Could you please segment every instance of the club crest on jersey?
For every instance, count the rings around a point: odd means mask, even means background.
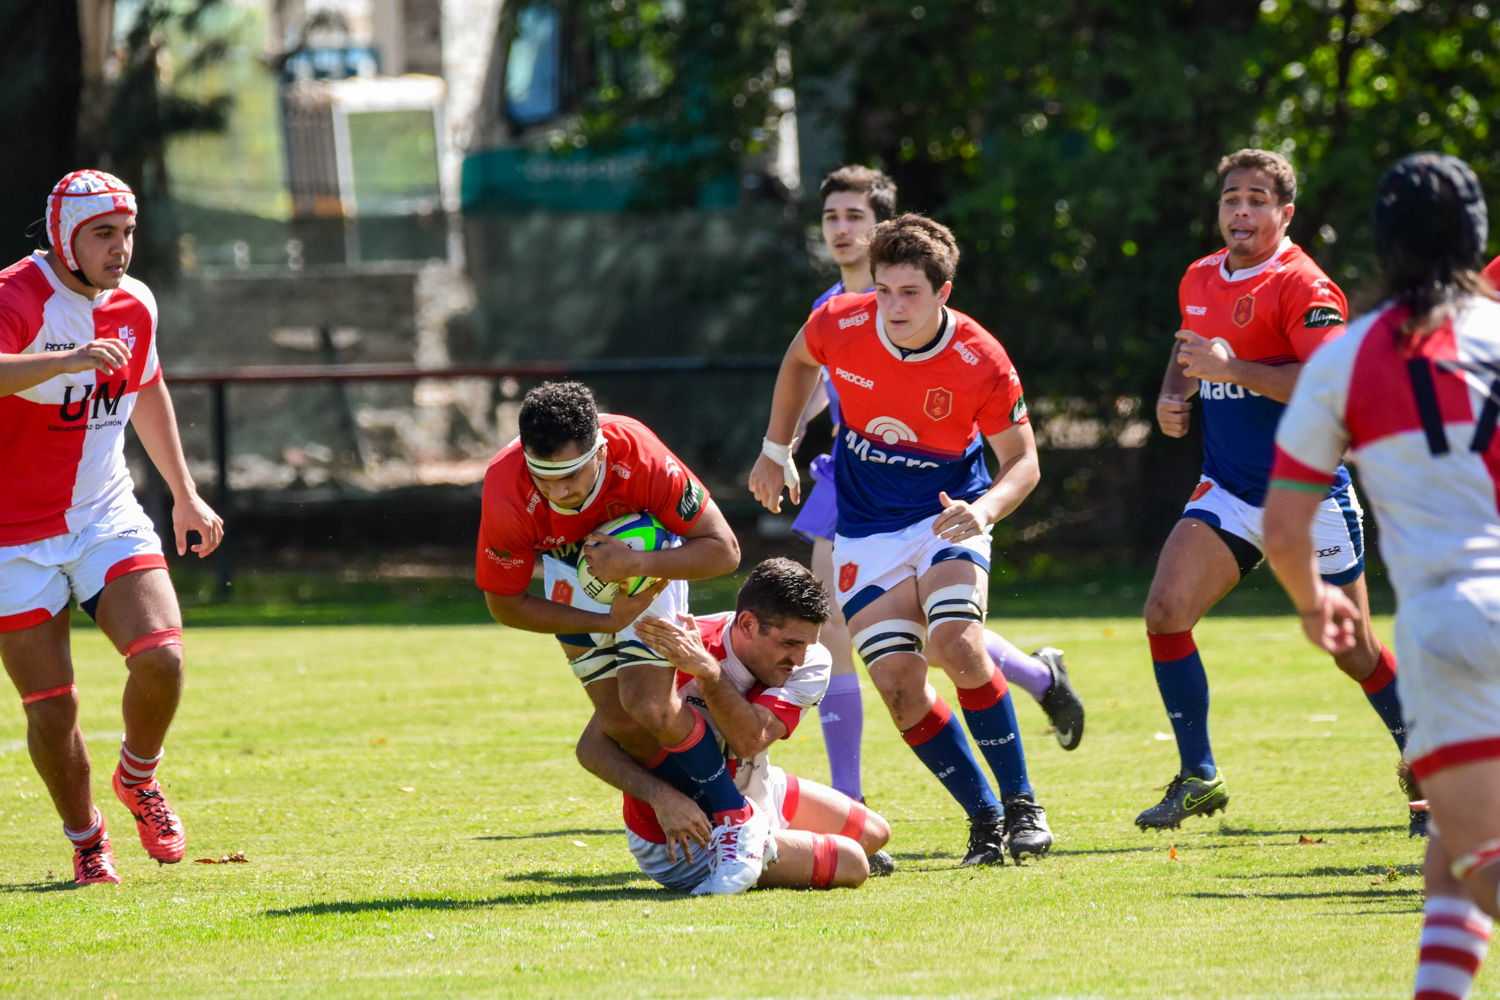
[[[117,335],[120,340],[124,341],[128,348],[133,351],[135,347],[136,337],[134,332],[130,326],[122,326],[117,329]]]
[[[840,592],[846,592],[852,590],[856,583],[859,569],[858,565],[853,563],[847,563],[839,568],[838,585]]]
[[[923,409],[927,416],[934,420],[941,420],[950,414],[952,410],[953,396],[951,391],[941,386],[928,390],[925,399]]]
[[[1254,295],[1245,295],[1236,301],[1232,315],[1233,322],[1240,327],[1244,327],[1252,321],[1254,314],[1255,300]]]

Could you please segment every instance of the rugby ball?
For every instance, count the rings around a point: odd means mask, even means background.
[[[597,531],[619,539],[637,551],[653,551],[671,547],[677,538],[651,513],[636,513],[617,518],[599,527]],[[606,582],[595,578],[589,570],[586,560],[580,555],[577,568],[580,588],[591,599],[601,604],[610,604],[623,586],[627,595],[634,595],[654,584],[658,578],[643,576],[629,578],[621,582]]]

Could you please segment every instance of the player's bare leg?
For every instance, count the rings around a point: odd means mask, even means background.
[[[81,830],[93,823],[93,804],[90,789],[91,768],[87,749],[78,721],[79,700],[75,690],[68,690],[26,704],[27,740],[31,758],[66,828]],[[70,623],[69,609],[65,609],[48,621],[19,631],[0,633],[0,657],[14,686],[22,697],[66,689],[75,682],[69,647]]]
[[[29,752],[63,822],[64,832],[74,847],[75,880],[80,884],[120,882],[103,818],[92,803],[90,760],[78,720],[79,706],[69,648],[70,616],[67,607],[48,621],[16,632],[0,633],[0,659],[22,699],[27,718]]]
[[[116,795],[133,816],[143,848],[162,864],[181,861],[185,848],[185,828],[166,799],[155,774],[166,735],[177,709],[183,688],[184,664],[180,612],[168,573],[160,568],[123,574],[104,586],[95,615],[99,626],[122,653],[129,673],[122,700],[125,734],[112,784]]]
[[[786,817],[790,829],[822,833],[835,833],[857,841],[867,857],[871,876],[882,877],[894,873],[896,866],[894,859],[883,849],[890,839],[890,826],[883,817],[833,788],[803,779],[797,782],[798,793],[794,808]]]
[[[1429,838],[1424,865],[1424,923],[1419,941],[1419,957],[1413,991],[1416,996],[1467,997],[1488,948],[1493,922],[1470,895],[1468,889],[1450,871],[1452,860],[1441,835],[1435,835]]]
[[[1341,588],[1360,611],[1360,621],[1355,631],[1356,645],[1350,650],[1335,656],[1334,661],[1342,671],[1355,681],[1362,683],[1369,679],[1379,666],[1384,647],[1374,632],[1370,617],[1368,591],[1365,575],[1361,576],[1354,581]]]
[[[1228,794],[1213,758],[1208,729],[1209,691],[1207,678],[1191,632],[1201,618],[1242,579],[1240,565],[1229,546],[1208,523],[1194,518],[1181,518],[1173,528],[1159,558],[1144,612],[1156,680],[1177,741],[1181,767],[1159,804],[1142,812],[1135,822],[1143,829],[1178,826],[1189,815],[1209,815],[1227,806]]]
[[[852,798],[863,801],[861,765],[863,706],[858,677],[855,666],[851,633],[835,601],[831,616],[821,627],[819,641],[831,653],[832,667],[829,689],[818,709],[829,763],[832,786]],[[811,570],[830,594],[837,593],[831,540],[818,538],[813,542]]]
[[[639,723],[627,712],[621,703],[618,680],[613,676],[588,683],[584,689],[595,709],[601,730],[637,760],[647,760],[660,747],[660,743]],[[564,644],[563,649],[571,659],[582,653],[583,649]]]
[[[1028,779],[1024,748],[1008,684],[1002,672],[996,669],[985,647],[984,618],[989,580],[987,571],[969,560],[953,559],[934,564],[918,581],[918,592],[928,624],[927,659],[943,670],[953,682],[969,729],[995,776],[1005,814],[1003,833],[1008,850],[1017,859],[1047,853],[1054,839]]]
[[[765,867],[756,884],[759,888],[802,888],[825,889],[860,886],[870,875],[870,866],[863,849],[857,841],[839,835],[796,830],[778,830],[773,835],[776,847],[776,861]]]
[[[181,698],[184,680],[183,646],[179,643],[168,643],[128,655],[125,662],[129,673],[122,701],[127,746],[136,756],[150,758],[159,754]],[[159,568],[122,575],[104,586],[97,609],[97,624],[118,649],[125,651],[139,638],[182,628],[179,605],[168,572]]]
[[[921,651],[925,628],[915,578],[905,579],[853,615],[849,624],[873,682],[906,743],[965,811],[970,821],[970,838],[963,865],[1003,863],[1004,851],[1001,803],[974,757],[967,736],[952,710],[928,682],[928,665]]]

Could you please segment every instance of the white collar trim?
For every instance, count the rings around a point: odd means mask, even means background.
[[[876,332],[882,344],[897,360],[912,363],[927,361],[935,357],[948,346],[954,335],[956,324],[952,320],[951,314],[945,305],[940,307],[942,315],[941,326],[941,333],[936,343],[931,347],[918,353],[907,353],[892,342],[885,330],[883,317],[877,309],[876,320]]]
[[[1282,241],[1273,255],[1265,261],[1252,267],[1238,270],[1231,273],[1228,268],[1229,255],[1226,250],[1225,256],[1220,266],[1221,275],[1226,281],[1235,282],[1243,281],[1258,276],[1267,269],[1294,245],[1289,237],[1283,236]]]

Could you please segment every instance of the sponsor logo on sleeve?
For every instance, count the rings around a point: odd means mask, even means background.
[[[955,340],[952,345],[953,348],[969,366],[974,366],[978,365],[980,359],[978,354],[959,341]]]
[[[702,509],[705,493],[702,486],[690,480],[685,487],[677,507],[677,513],[683,521],[692,521]]]
[[[492,547],[487,549],[487,554],[492,561],[507,569],[514,569],[523,567],[525,560],[515,556],[508,550],[499,550]]]
[[[870,315],[869,311],[864,311],[847,317],[841,318],[838,322],[839,329],[846,329],[852,326],[859,326],[864,324],[870,319]]]
[[[1345,320],[1337,306],[1326,305],[1310,307],[1304,315],[1304,326],[1310,329],[1331,327],[1344,324]]]
[[[1028,409],[1023,395],[1018,397],[1010,413],[1010,423],[1017,424],[1028,417]]]

